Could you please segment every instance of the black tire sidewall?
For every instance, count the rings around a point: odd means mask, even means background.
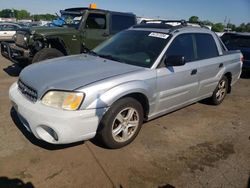
[[[50,59],[58,57],[64,56],[64,54],[58,50],[54,48],[45,48],[36,53],[34,57],[33,58],[32,63],[36,63],[43,60]]]
[[[139,132],[141,128],[141,126],[143,122],[143,109],[141,104],[136,100],[132,98],[123,98],[114,103],[106,113],[103,118],[98,129],[98,135],[101,140],[106,147],[108,148],[115,149],[120,148],[127,145],[133,141],[135,139]],[[132,107],[132,108],[136,109],[139,115],[139,124],[135,133],[134,134],[130,139],[125,142],[116,142],[113,137],[112,134],[112,125],[115,118],[119,112],[128,107]]]

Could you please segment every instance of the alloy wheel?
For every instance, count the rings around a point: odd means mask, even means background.
[[[118,142],[125,142],[131,138],[136,132],[137,129],[139,125],[139,114],[136,109],[132,108],[131,106],[120,111],[116,116],[113,122],[112,127],[112,135],[115,141]]]

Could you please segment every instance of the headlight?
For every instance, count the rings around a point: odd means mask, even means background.
[[[25,43],[26,42],[27,43],[29,39],[30,35],[29,34],[25,34],[23,39]]]
[[[15,43],[17,36],[15,33],[12,38]]]
[[[42,103],[45,105],[50,106],[56,108],[67,110],[77,110],[80,106],[84,98],[84,93],[76,92],[55,91],[54,91],[48,91],[42,99]]]

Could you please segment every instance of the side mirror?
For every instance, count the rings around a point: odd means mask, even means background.
[[[185,58],[186,57],[177,55],[174,55],[170,56],[166,56],[165,61],[165,65],[168,66],[181,66],[185,65]]]

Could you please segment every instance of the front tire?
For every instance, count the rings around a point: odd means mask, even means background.
[[[43,49],[37,52],[33,58],[32,63],[35,63],[43,60],[50,59],[58,57],[64,56],[64,54],[58,50],[54,48],[43,48]]]
[[[215,105],[218,105],[222,103],[222,102],[225,98],[228,92],[228,80],[226,76],[223,76],[221,80],[219,82],[216,88],[213,93],[212,97],[210,99],[211,103]]]
[[[102,120],[98,131],[98,135],[104,145],[108,148],[115,149],[120,148],[130,143],[135,139],[139,132],[141,128],[143,121],[143,110],[142,106],[138,101],[133,98],[124,98],[119,100],[113,104],[104,116]]]

